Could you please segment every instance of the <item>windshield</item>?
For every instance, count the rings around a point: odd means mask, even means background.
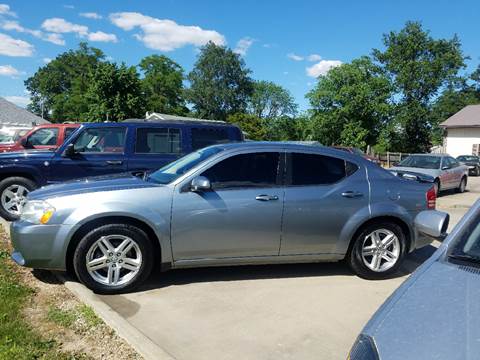
[[[479,216],[476,216],[466,225],[464,230],[458,238],[460,239],[453,244],[452,250],[448,256],[453,257],[467,259],[469,258],[477,262],[480,261],[480,221]]]
[[[4,144],[7,143],[12,143],[19,139],[22,136],[28,132],[28,129],[9,129],[7,130],[1,130],[0,133],[0,143]]]
[[[457,158],[459,159],[457,160],[462,161],[469,161],[476,162],[478,161],[478,157],[474,156],[461,156]]]
[[[193,152],[169,164],[154,172],[148,176],[147,180],[151,180],[157,183],[162,184],[166,184],[170,183],[203,161],[216,154],[224,150],[220,147],[208,147],[203,149]]]
[[[404,160],[400,162],[398,166],[404,167],[408,167],[428,169],[439,169],[440,167],[441,157],[437,156],[419,156],[413,155],[408,157]]]

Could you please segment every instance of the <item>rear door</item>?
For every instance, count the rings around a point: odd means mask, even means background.
[[[368,206],[369,198],[369,188],[364,167],[334,156],[302,152],[287,153],[287,170],[281,246],[280,255],[302,255],[311,254],[334,253],[342,230],[349,219],[359,210]]]
[[[52,182],[57,182],[70,179],[119,173],[127,171],[127,164],[125,151],[125,147],[127,128],[126,126],[105,127],[86,127],[73,141],[75,152],[75,156],[67,157],[57,152],[51,166],[50,177]]]

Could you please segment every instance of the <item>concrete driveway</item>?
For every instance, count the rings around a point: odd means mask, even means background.
[[[410,254],[402,270],[404,274],[392,280],[378,281],[365,281],[351,274],[343,264],[313,264],[211,268],[173,271],[165,273],[155,273],[144,287],[137,292],[118,296],[100,296],[101,300],[142,333],[176,359],[344,359],[357,334],[379,306],[405,279],[412,271],[435,251],[437,243]],[[438,198],[438,208],[451,213],[451,225],[455,224],[480,195],[480,178],[471,178],[466,194],[447,193]]]

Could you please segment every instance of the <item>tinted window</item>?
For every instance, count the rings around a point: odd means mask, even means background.
[[[137,135],[135,151],[137,153],[153,153],[160,154],[173,153],[178,154],[182,152],[181,145],[181,133],[179,129],[159,128],[139,128],[137,131]]]
[[[38,130],[29,136],[28,140],[29,144],[33,146],[44,145],[50,145],[54,146],[57,144],[58,134],[58,128],[43,128]]]
[[[439,169],[440,165],[441,157],[437,156],[427,156],[417,155],[413,155],[408,157],[404,160],[400,162],[398,166],[405,167],[409,167],[429,169]]]
[[[208,146],[221,143],[225,143],[229,141],[228,133],[226,129],[220,128],[204,128],[191,128],[192,140],[192,149],[195,150]]]
[[[126,127],[113,127],[111,128],[88,128],[83,131],[75,141],[74,146],[76,152],[93,152],[116,153],[123,153],[124,149]]]
[[[278,172],[279,160],[279,153],[271,152],[256,153],[236,155],[222,161],[213,166],[202,174],[210,180],[213,188],[250,187],[264,187],[276,185],[276,181]]]
[[[291,156],[291,185],[311,185],[332,184],[344,178],[347,174],[346,162],[342,159],[326,156],[314,154],[294,153]],[[349,174],[353,173],[356,169],[356,165],[349,163]]]
[[[70,128],[65,128],[65,133],[64,138],[65,140],[76,130],[78,129],[74,127],[68,127]]]
[[[450,166],[453,168],[459,166],[459,164],[457,160],[453,158],[449,158],[450,162]]]

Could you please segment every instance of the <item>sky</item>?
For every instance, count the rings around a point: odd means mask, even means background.
[[[400,30],[407,20],[420,21],[434,38],[450,38],[457,34],[461,41],[464,54],[469,56],[466,72],[472,71],[480,63],[480,43],[479,38],[480,0],[449,1],[445,0],[360,1],[356,0],[326,1],[243,0],[239,1],[187,0],[106,0],[60,1],[54,0],[16,1],[0,0],[0,95],[23,107],[29,102],[23,81],[62,52],[77,48],[79,42],[84,41],[103,50],[109,60],[136,66],[143,57],[153,54],[164,54],[180,64],[187,74],[192,68],[201,46],[209,41],[228,46],[242,56],[254,79],[272,81],[289,90],[303,111],[309,107],[305,95],[315,84],[317,77],[326,73],[333,67],[371,53],[372,48],[383,49],[382,34]]]

